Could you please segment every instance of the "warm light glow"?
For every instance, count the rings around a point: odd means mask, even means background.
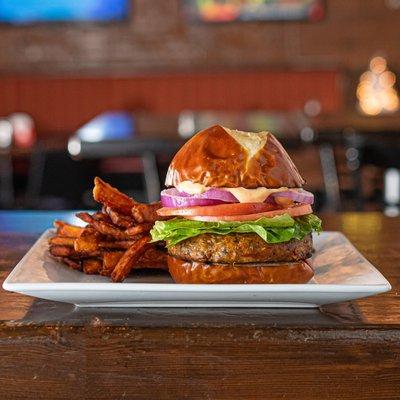
[[[384,105],[385,109],[391,112],[394,112],[399,109],[399,99],[397,95],[395,94],[391,94],[386,97]]]
[[[400,106],[399,98],[395,88],[396,78],[395,74],[387,69],[387,61],[382,57],[374,57],[370,62],[370,70],[365,72],[360,76],[359,83],[357,88],[356,95],[359,101],[359,108],[365,114],[374,116],[383,113],[392,113],[398,111]]]
[[[379,74],[386,70],[387,66],[387,61],[382,57],[381,57],[377,56],[379,57],[374,57],[370,62],[370,69],[373,73],[378,74]]]
[[[361,109],[367,114],[372,115],[377,115],[381,112],[382,108],[380,105],[378,100],[374,97],[367,97],[361,101],[360,104]]]
[[[369,81],[370,80],[372,75],[374,75],[369,71],[364,72],[362,75],[361,75],[359,80],[361,84],[362,83],[366,81]]]
[[[390,71],[384,71],[379,77],[379,85],[383,86],[381,87],[389,88],[393,87],[396,81],[396,77],[394,73]]]
[[[365,98],[370,92],[370,85],[366,82],[362,82],[358,85],[357,92],[357,98],[360,99]]]
[[[366,84],[375,83],[376,79],[377,81],[377,75],[370,71],[367,71],[362,74],[360,78],[360,82]]]

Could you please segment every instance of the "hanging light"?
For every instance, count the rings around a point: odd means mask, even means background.
[[[395,74],[387,69],[387,60],[381,56],[376,56],[371,59],[369,65],[369,70],[363,73],[360,77],[356,93],[358,100],[358,106],[361,112],[368,115],[376,115],[388,113],[393,113],[399,110],[400,105],[398,93],[395,88],[396,78]]]

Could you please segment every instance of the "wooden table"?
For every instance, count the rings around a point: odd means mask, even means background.
[[[400,399],[400,219],[388,219],[377,213],[325,215],[325,229],[343,231],[372,263],[376,265],[392,284],[393,290],[389,293],[357,301],[327,306],[320,310],[236,309],[77,309],[70,305],[31,298],[7,292],[0,291],[0,371],[1,399],[207,399]],[[2,280],[35,240],[40,230],[48,225],[54,214],[16,213],[0,213],[0,227],[8,230],[0,233],[0,270]]]

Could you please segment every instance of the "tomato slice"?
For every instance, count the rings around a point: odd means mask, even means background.
[[[311,205],[299,205],[290,208],[282,209],[278,209],[270,211],[265,212],[242,215],[208,216],[185,216],[186,219],[201,221],[209,222],[228,221],[253,221],[258,219],[264,217],[270,218],[279,215],[288,214],[293,217],[295,217],[310,214],[313,212]]]
[[[161,216],[220,216],[222,215],[227,216],[242,215],[267,212],[268,211],[275,210],[278,206],[268,203],[234,203],[232,204],[224,204],[208,206],[203,206],[181,207],[177,208],[165,207],[157,210],[157,214]]]

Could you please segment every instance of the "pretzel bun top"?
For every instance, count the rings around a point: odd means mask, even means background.
[[[287,153],[275,136],[268,132],[251,133],[228,129],[219,125],[215,125],[199,132],[183,145],[172,160],[167,173],[166,186],[176,186],[185,181],[189,181],[209,187],[227,187],[231,188],[240,187],[251,189],[259,187],[276,188],[282,187],[295,188],[301,187],[305,182]]]

